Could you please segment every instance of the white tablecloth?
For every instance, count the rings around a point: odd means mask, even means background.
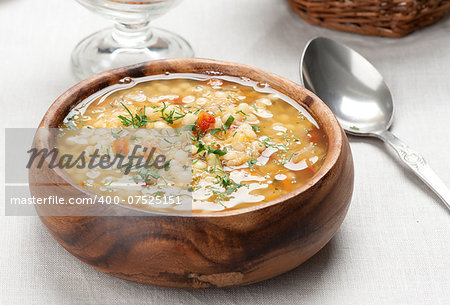
[[[164,289],[123,281],[95,271],[69,254],[52,239],[38,219],[33,217],[0,217],[0,304],[206,304],[450,304],[450,216],[434,194],[400,164],[392,151],[379,141],[351,138],[356,177],[353,201],[344,223],[330,243],[316,255],[297,269],[276,278],[246,287],[225,290],[189,291]],[[396,101],[396,115],[393,131],[411,146],[421,152],[446,184],[450,186],[450,17],[403,39],[374,38],[333,31],[308,25],[291,12],[283,0],[187,0],[154,23],[159,26],[178,32],[191,43],[198,57],[214,58],[249,64],[298,81],[298,62],[303,48],[308,40],[319,35],[334,38],[349,45],[367,57],[384,75]],[[76,82],[70,67],[70,53],[75,44],[90,33],[109,25],[107,21],[89,12],[74,1],[0,0],[0,124],[4,138],[4,127],[35,127],[50,104],[62,93]],[[4,207],[3,186],[1,200]],[[4,173],[3,160],[0,166]]]

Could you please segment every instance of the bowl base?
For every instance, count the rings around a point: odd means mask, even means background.
[[[189,43],[180,36],[174,33],[158,28],[151,28],[151,35],[148,35],[145,39],[135,46],[124,46],[119,44],[114,38],[114,28],[107,28],[91,35],[82,40],[73,50],[71,59],[73,71],[79,79],[84,79],[94,74],[115,68],[147,61],[168,58],[184,58],[193,57],[194,53]]]

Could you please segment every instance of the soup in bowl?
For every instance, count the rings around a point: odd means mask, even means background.
[[[133,151],[146,159],[154,147],[157,152],[165,152],[166,166],[159,171],[151,166],[134,167],[129,171],[119,170],[115,167],[97,168],[71,166],[66,172],[75,183],[103,196],[120,197],[128,204],[141,201],[137,206],[159,210],[185,211],[199,213],[243,208],[272,200],[288,193],[309,181],[319,169],[326,157],[327,145],[326,135],[319,124],[305,108],[283,94],[275,91],[267,85],[236,77],[173,73],[133,79],[123,86],[107,88],[100,94],[86,99],[72,110],[61,125],[61,129],[82,130],[75,137],[73,132],[65,133],[58,137],[56,146],[63,153],[73,152],[75,147],[89,157],[97,150],[99,156],[105,155],[112,165],[118,154],[125,158],[123,164],[128,164]],[[188,204],[180,205],[179,191],[173,195],[172,204],[143,204],[143,198],[155,201],[156,197],[167,203],[165,190],[177,183],[189,183],[192,194],[185,194]],[[174,143],[182,140],[173,138],[172,132],[178,129],[178,133],[189,132],[189,155]],[[157,129],[160,135],[166,132],[171,136],[161,137],[161,144],[145,129]]]
[[[323,247],[331,238],[342,222],[348,208],[353,188],[353,162],[346,137],[330,110],[313,94],[297,84],[276,75],[244,65],[201,59],[173,59],[146,63],[99,74],[83,81],[58,98],[43,118],[40,127],[56,129],[59,135],[51,141],[44,137],[37,137],[34,144],[39,148],[58,148],[60,152],[86,156],[85,164],[94,164],[91,159],[102,158],[104,166],[69,166],[61,169],[48,167],[30,168],[30,191],[37,196],[59,195],[63,197],[118,198],[103,214],[95,215],[50,216],[43,208],[37,208],[42,220],[57,241],[78,258],[99,270],[118,277],[143,283],[173,287],[200,288],[235,286],[252,283],[275,276],[296,267]],[[44,187],[37,182],[43,175],[51,182]]]

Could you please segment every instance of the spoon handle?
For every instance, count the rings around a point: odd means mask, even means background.
[[[435,192],[444,203],[450,211],[450,191],[447,187],[431,168],[423,157],[417,152],[411,148],[389,131],[385,131],[378,134],[381,139],[395,149],[403,163],[407,165],[418,177]]]

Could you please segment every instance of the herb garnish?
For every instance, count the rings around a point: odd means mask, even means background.
[[[146,168],[145,168],[138,170],[138,174],[132,177],[135,183],[139,183],[142,182],[146,184],[146,185],[155,184],[155,181],[152,181],[151,177],[152,178],[156,180],[156,179],[160,178],[160,175],[154,170],[150,170]]]
[[[239,110],[237,111],[236,112],[237,115],[239,113],[245,116],[249,116],[249,115],[245,113],[241,110]]]
[[[212,135],[213,135],[219,132],[224,131],[222,132],[226,133],[230,126],[231,126],[235,119],[232,115],[230,115],[227,120],[223,125],[222,128],[211,129],[210,131]]]
[[[122,131],[124,130],[120,130],[116,133],[114,133],[111,129],[111,133],[112,135],[115,139],[119,139],[120,137],[120,133],[124,132]]]
[[[222,149],[224,150],[219,149],[215,149],[209,146],[204,145],[204,144],[199,141],[194,144],[197,148],[197,154],[201,152],[202,151],[206,151],[208,155],[209,154],[215,154],[221,156],[225,155],[227,152],[226,148]]]
[[[165,113],[165,111],[168,107],[163,101],[163,107],[162,109],[157,111],[157,112],[161,112],[161,118],[167,122],[167,123],[172,124],[177,120],[182,118],[187,114],[183,114],[175,111],[175,109],[171,109],[168,113]],[[176,115],[178,116],[173,116]]]
[[[254,158],[250,159],[252,160],[247,161],[247,163],[251,171],[252,171],[254,170],[253,165],[255,165],[257,162],[258,161]]]
[[[74,130],[78,129],[76,125],[74,124],[74,120],[75,114],[74,116],[67,118],[66,122],[64,123],[68,129],[73,130]]]
[[[221,185],[226,191],[224,192],[228,195],[232,194],[234,192],[241,187],[245,186],[244,185],[244,184],[234,182],[230,179],[228,175],[221,175],[223,176],[218,175],[216,176],[217,182],[217,183]]]
[[[145,113],[146,106],[145,108],[145,106],[142,108],[138,109],[136,114],[134,116],[132,113],[123,103],[121,103],[123,107],[124,107],[131,117],[131,119],[121,115],[118,116],[124,126],[129,127],[127,126],[132,126],[135,128],[139,128],[145,126],[147,123],[152,122],[156,122],[154,121],[149,121]]]

